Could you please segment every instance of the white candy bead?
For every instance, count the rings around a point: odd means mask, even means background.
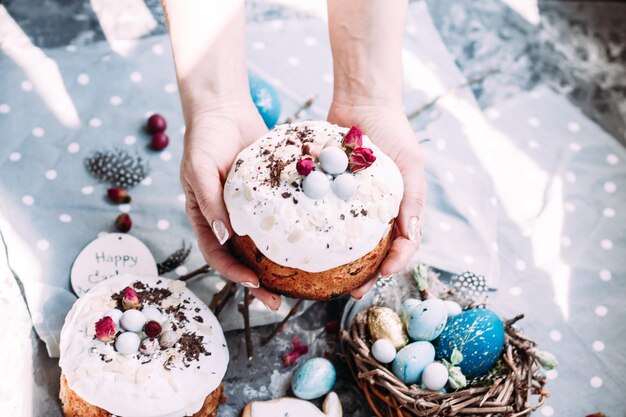
[[[433,362],[426,367],[423,372],[422,377],[422,382],[425,387],[430,390],[437,391],[441,390],[446,384],[448,380],[448,371],[446,367],[441,363],[437,362]]]
[[[161,324],[163,319],[162,314],[159,309],[153,306],[146,306],[148,307],[144,307],[141,311],[145,317],[147,322],[148,321],[152,320]]]
[[[104,316],[108,316],[112,318],[115,323],[116,327],[116,330],[120,331],[120,320],[123,314],[122,310],[116,309],[109,309],[104,315]]]
[[[167,348],[173,347],[177,342],[179,338],[176,332],[169,330],[167,330],[160,334],[159,341],[161,347],[166,349]]]
[[[357,187],[357,182],[355,178],[352,174],[345,173],[336,177],[332,183],[331,187],[334,194],[341,199],[346,200],[356,193]]]
[[[133,354],[137,352],[139,348],[140,344],[140,338],[136,333],[132,332],[124,332],[117,337],[115,341],[115,347],[118,352],[122,354],[127,355]],[[136,311],[135,309],[130,311]]]
[[[321,198],[327,194],[330,189],[330,182],[324,173],[317,171],[313,171],[304,178],[302,188],[303,186],[303,191],[306,196],[313,199],[317,199]]]
[[[391,363],[395,359],[396,355],[396,350],[393,344],[389,340],[385,339],[378,339],[372,346],[371,350],[374,357],[377,361],[384,364]]]
[[[324,148],[321,152],[319,158],[320,164],[322,169],[327,173],[334,174],[338,174],[342,173],[347,169],[348,165],[348,158],[346,154],[342,149],[337,147],[330,146]]]
[[[159,341],[155,338],[145,338],[141,343],[139,348],[142,354],[147,355],[149,355],[155,352],[159,347]]]
[[[444,303],[447,310],[448,318],[454,317],[455,316],[461,314],[462,310],[462,309],[459,304],[453,301],[449,300],[444,300]]]
[[[125,311],[120,319],[120,323],[122,327],[126,330],[133,332],[138,332],[142,330],[144,325],[146,321],[146,318],[142,312],[134,309],[130,309]]]

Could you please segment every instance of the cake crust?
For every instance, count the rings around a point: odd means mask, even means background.
[[[59,397],[60,397],[63,413],[65,417],[112,417],[112,414],[103,409],[89,403],[85,401],[69,387],[64,374],[61,374],[61,384]],[[224,402],[223,395],[223,384],[220,384],[217,388],[206,397],[201,409],[191,417],[217,417],[218,407],[221,402]]]
[[[239,259],[256,273],[262,286],[270,291],[290,297],[322,301],[328,300],[347,293],[362,286],[375,276],[390,247],[395,220],[391,220],[389,231],[381,240],[375,248],[364,256],[352,262],[321,272],[308,272],[277,264],[262,254],[250,237],[234,235],[230,240],[230,245],[233,252]]]

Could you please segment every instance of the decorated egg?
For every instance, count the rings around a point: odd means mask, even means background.
[[[455,316],[461,314],[462,310],[461,306],[457,303],[455,301],[449,300],[444,300],[444,303],[446,307],[448,315],[448,319]]]
[[[407,385],[414,384],[418,382],[425,368],[434,361],[435,355],[435,350],[432,344],[426,341],[417,341],[407,345],[398,352],[392,364],[392,372]]]
[[[149,320],[155,321],[162,324],[163,318],[162,314],[159,309],[153,306],[145,306],[141,311],[145,317],[147,321],[151,321]]]
[[[449,320],[444,330],[435,342],[437,359],[450,361],[452,353],[455,348],[459,350],[463,357],[458,365],[463,373],[468,378],[478,377],[487,373],[496,362],[502,351],[504,340],[504,327],[502,321],[493,311],[486,309],[472,309],[463,312]]]
[[[306,196],[312,199],[319,199],[325,196],[329,192],[330,188],[330,181],[324,173],[317,171],[311,171],[308,175],[304,177],[303,184],[303,191]]]
[[[373,357],[379,362],[384,364],[391,363],[395,359],[396,355],[396,350],[393,344],[389,340],[385,339],[379,339],[372,344],[371,350]]]
[[[334,385],[336,380],[336,372],[334,367],[331,362],[324,358],[313,358],[308,360],[298,367],[295,372],[292,379],[291,386],[293,392],[296,397],[306,400],[318,398],[328,393]]]
[[[428,365],[427,365],[422,374],[422,383],[424,387],[430,390],[437,391],[441,390],[446,384],[448,379],[448,369],[442,363],[438,362],[434,362]]]
[[[402,303],[401,314],[409,336],[413,340],[431,341],[439,336],[445,327],[448,315],[446,306],[442,300],[438,299],[429,299],[421,302],[415,299],[407,299]]]
[[[390,341],[398,351],[408,343],[408,339],[404,331],[404,328],[399,316],[390,308],[377,306],[378,307],[372,307],[368,310],[367,323],[371,338],[375,341],[382,339],[386,339]]]
[[[327,173],[336,175],[343,173],[347,169],[348,165],[348,157],[344,151],[340,147],[325,147],[321,152],[319,156],[319,160],[321,168]]]
[[[125,311],[122,315],[120,321],[121,326],[126,330],[133,332],[138,332],[142,330],[144,325],[146,321],[146,318],[142,312],[134,309],[130,309]]]
[[[258,111],[262,117],[268,129],[272,129],[276,124],[281,112],[281,103],[275,89],[269,84],[263,80],[251,75],[249,77],[249,85],[252,99]]]
[[[353,174],[345,173],[337,176],[333,181],[331,187],[334,194],[338,197],[345,200],[349,198],[354,195],[357,189],[357,182]]]
[[[117,336],[115,343],[115,347],[118,352],[125,355],[135,354],[139,350],[140,342],[141,342],[139,337],[136,333],[132,332],[124,332]]]

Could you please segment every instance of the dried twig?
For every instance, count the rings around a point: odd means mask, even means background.
[[[270,342],[277,334],[281,332],[283,327],[291,317],[293,317],[298,311],[304,300],[299,299],[294,305],[289,312],[280,323],[275,326],[271,333],[262,339],[261,346],[264,346]]]
[[[314,101],[314,97],[311,97],[305,101],[296,111],[293,115],[289,116],[285,121],[285,123],[291,123],[302,118],[304,111],[308,109],[313,105]]]
[[[235,295],[237,288],[235,284],[231,281],[227,281],[224,287],[212,297],[209,307],[216,317],[219,317],[219,315],[222,310],[227,303],[229,299]]]
[[[212,268],[208,265],[205,265],[189,273],[179,277],[178,280],[185,281],[186,281],[199,275],[205,274],[209,272]]]
[[[249,311],[250,297],[250,291],[248,288],[244,288],[244,299],[240,309],[241,314],[243,315],[246,347],[248,357],[248,361],[253,359],[253,345],[251,331]]]

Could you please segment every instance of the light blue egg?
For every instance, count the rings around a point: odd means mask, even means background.
[[[445,327],[448,316],[446,305],[441,299],[429,299],[421,302],[415,299],[408,299],[403,302],[401,310],[401,315],[409,336],[412,340],[431,341],[438,337]]]
[[[346,200],[355,194],[357,190],[357,181],[353,175],[348,173],[343,174],[339,175],[334,179],[332,183],[331,188],[334,194],[341,199]]]
[[[451,318],[439,338],[435,341],[436,355],[438,360],[444,359],[450,361],[454,348],[458,349],[463,355],[463,359],[458,366],[467,378],[474,378],[486,374],[493,366],[502,352],[504,340],[504,327],[502,321],[493,311],[486,309],[471,309]]]
[[[336,381],[336,372],[334,367],[331,362],[324,358],[313,358],[308,360],[298,367],[295,372],[292,379],[291,386],[293,392],[296,397],[306,400],[318,398],[330,392]]]
[[[323,170],[327,173],[336,175],[343,173],[347,169],[348,165],[348,157],[343,149],[338,147],[334,147],[330,146],[325,148],[320,152],[319,159],[320,165]]]
[[[329,192],[331,187],[331,183],[329,179],[326,175],[319,171],[312,171],[304,178],[302,187],[304,194],[308,197],[312,199],[318,199],[323,197]]]
[[[276,124],[281,112],[281,103],[277,93],[273,87],[263,80],[252,75],[249,75],[249,85],[252,99],[259,112],[268,128],[272,129]]]
[[[397,354],[395,359],[392,364],[392,372],[407,385],[414,384],[418,382],[426,366],[433,362],[435,357],[435,350],[432,344],[426,341],[417,341],[409,344],[400,350]]]

